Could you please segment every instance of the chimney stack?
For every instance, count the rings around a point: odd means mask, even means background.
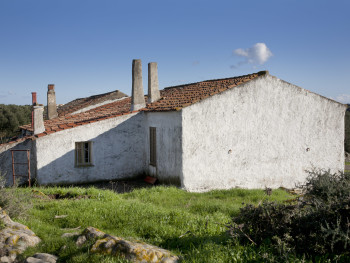
[[[32,92],[32,104],[34,107],[37,103],[37,93],[36,92]]]
[[[44,120],[43,118],[44,106],[40,105],[36,106],[33,106],[33,129],[34,135],[39,134],[45,131]]]
[[[48,85],[47,98],[47,117],[50,121],[50,119],[58,117],[56,102],[56,98],[54,88],[54,84],[50,84]]]
[[[148,103],[151,103],[156,101],[160,99],[159,85],[158,80],[157,64],[156,62],[152,62],[148,64]]]
[[[37,103],[37,96],[36,92],[32,92],[32,106],[34,107]],[[34,111],[32,108],[32,112],[31,116],[32,114],[31,119],[32,117],[31,126],[32,130],[34,127]]]
[[[146,106],[144,96],[142,80],[142,67],[141,60],[139,59],[134,59],[132,65],[132,90],[131,107],[131,111],[135,111],[145,107]]]
[[[45,131],[44,120],[43,118],[44,106],[40,105],[38,105],[37,100],[37,94],[36,92],[32,92],[32,127],[34,135],[39,134]]]

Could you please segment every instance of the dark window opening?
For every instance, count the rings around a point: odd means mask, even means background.
[[[79,167],[84,166],[91,166],[93,165],[92,160],[92,142],[90,141],[86,141],[88,142],[76,142],[75,145],[75,166]]]
[[[156,128],[154,127],[150,127],[150,159],[150,165],[156,166],[156,161],[157,157],[156,150]]]

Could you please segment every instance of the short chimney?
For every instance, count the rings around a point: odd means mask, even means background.
[[[47,118],[50,119],[58,117],[57,111],[56,100],[55,92],[54,88],[54,84],[50,84],[48,85],[47,98]]]
[[[33,106],[37,104],[37,93],[36,92],[32,92],[32,104]]]
[[[37,96],[36,92],[32,92],[32,106],[34,107],[37,103]],[[33,130],[34,126],[34,110],[32,110],[32,114],[31,118],[32,116],[32,120],[31,124],[32,124],[31,126]]]
[[[33,106],[33,131],[34,135],[39,134],[45,131],[44,120],[43,118],[44,106],[40,105],[36,106]]]
[[[131,107],[131,111],[135,111],[145,107],[146,106],[144,96],[142,80],[142,67],[141,60],[139,59],[134,59],[132,65],[132,88]]]
[[[160,99],[159,85],[158,80],[157,64],[156,62],[152,62],[148,64],[148,103],[151,103],[156,101]]]
[[[32,92],[32,127],[34,135],[39,134],[45,131],[44,120],[43,118],[44,106],[40,105],[38,105],[37,100],[37,96],[36,92]]]

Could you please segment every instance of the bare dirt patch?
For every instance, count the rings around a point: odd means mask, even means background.
[[[138,179],[136,180],[118,180],[108,181],[98,182],[86,184],[78,185],[80,187],[90,187],[92,186],[99,189],[107,190],[111,190],[118,193],[125,193],[130,192],[136,189],[145,188],[150,188],[155,186],[152,184],[147,183],[142,179]]]
[[[87,199],[91,197],[88,195],[76,195],[69,193],[65,193],[67,194],[52,194],[46,195],[51,199],[74,199],[78,200],[83,199]]]

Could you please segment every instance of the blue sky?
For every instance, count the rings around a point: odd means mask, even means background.
[[[0,103],[9,104],[31,104],[31,92],[37,91],[39,103],[46,104],[47,84],[55,84],[57,103],[66,103],[74,99],[107,92],[118,89],[130,95],[131,91],[131,73],[132,59],[141,59],[143,64],[143,80],[145,92],[147,88],[147,62],[158,62],[160,88],[204,80],[237,76],[267,69],[272,75],[309,90],[345,103],[350,103],[350,0],[292,0],[200,1],[164,0],[160,1],[74,0],[0,0]]]

